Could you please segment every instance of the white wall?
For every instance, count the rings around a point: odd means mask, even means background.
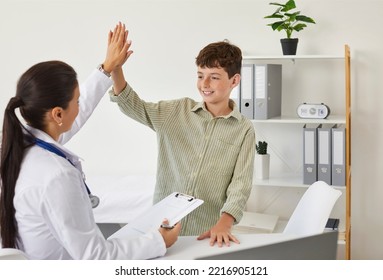
[[[271,30],[263,16],[270,14],[275,9],[267,4],[271,1],[253,0],[119,0],[108,1],[94,0],[32,0],[28,1],[12,0],[2,0],[0,11],[0,109],[2,113],[10,97],[14,95],[17,79],[30,65],[44,60],[57,59],[65,61],[76,68],[81,82],[93,68],[103,60],[106,48],[107,33],[119,21],[126,23],[130,31],[134,53],[124,67],[128,80],[144,99],[153,101],[187,96],[200,98],[195,88],[196,74],[194,60],[199,50],[208,43],[226,38],[241,47],[245,55],[281,54],[279,40],[283,34]],[[306,14],[316,19],[317,23],[297,34],[300,39],[298,54],[343,54],[343,45],[350,44],[352,59],[352,259],[383,259],[382,240],[383,232],[382,205],[383,159],[383,120],[380,114],[383,102],[383,38],[380,34],[381,16],[383,1],[377,0],[297,0],[298,7]],[[67,146],[87,160],[83,164],[87,175],[154,174],[156,167],[156,143],[155,134],[147,128],[137,124],[120,113],[106,95],[91,119],[79,134]]]

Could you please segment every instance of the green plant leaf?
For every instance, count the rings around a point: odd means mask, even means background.
[[[305,24],[296,24],[293,28],[294,30],[298,32],[305,28],[306,27],[308,26]]]
[[[299,17],[300,12],[298,11],[299,12],[289,13],[285,13],[285,16],[291,19],[290,20],[294,19],[292,20],[294,20]]]
[[[267,149],[268,143],[265,141],[258,141],[258,144],[256,144],[256,150],[257,154],[267,154]]]
[[[284,28],[283,24],[284,26],[284,21],[277,21],[279,22],[272,23],[271,26],[273,30],[277,30],[279,31],[283,29]]]
[[[303,15],[300,15],[296,17],[296,20],[310,23],[314,23],[315,25],[315,21],[311,18]]]
[[[267,16],[263,17],[266,18],[283,18],[283,15],[275,14],[274,12],[274,14]]]
[[[284,4],[284,8],[281,10],[284,12],[286,12],[295,8],[296,8],[296,5],[294,0],[289,0],[288,2]]]
[[[286,5],[282,4],[276,2],[272,2],[268,4],[270,5],[274,5],[282,7],[286,7],[284,6]]]

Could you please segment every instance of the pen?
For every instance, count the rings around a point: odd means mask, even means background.
[[[169,229],[173,229],[174,227],[175,226],[171,226],[168,224],[161,224],[161,228]]]

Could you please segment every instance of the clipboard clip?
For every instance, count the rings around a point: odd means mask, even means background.
[[[195,198],[193,197],[185,194],[179,193],[178,192],[175,196],[175,197],[179,198],[178,197],[188,200],[189,202],[193,200]]]

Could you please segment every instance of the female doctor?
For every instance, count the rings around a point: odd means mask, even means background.
[[[180,224],[171,230],[159,229],[134,238],[105,240],[95,222],[92,210],[92,197],[83,179],[79,158],[63,146],[81,127],[89,117],[105,92],[111,85],[108,72],[112,72],[123,65],[131,53],[127,39],[127,32],[122,24],[118,24],[113,32],[109,32],[107,56],[103,64],[88,77],[83,87],[79,88],[76,73],[72,67],[61,61],[49,61],[36,64],[26,71],[18,81],[16,95],[10,99],[4,114],[3,133],[1,151],[1,174],[0,223],[2,244],[3,248],[19,248],[31,259],[146,259],[164,255],[167,247],[171,246],[177,239],[180,229]],[[14,111],[18,108],[27,125],[22,125]]]

